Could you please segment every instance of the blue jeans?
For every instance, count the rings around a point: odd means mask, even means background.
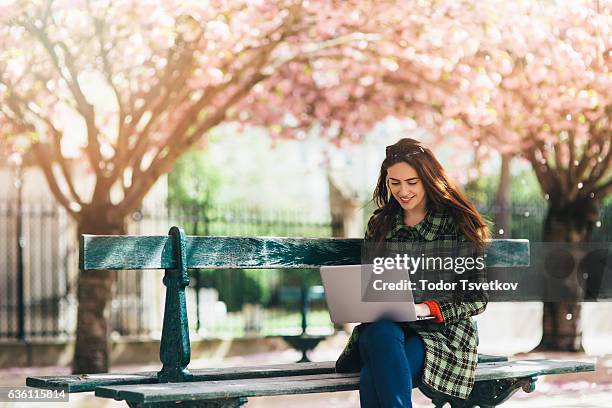
[[[364,363],[360,375],[360,402],[362,408],[412,408],[412,402],[411,395],[412,389],[420,384],[424,360],[425,349],[421,338],[417,334],[406,336],[402,328],[394,322],[386,320],[379,320],[367,326],[360,335],[359,342],[359,347],[361,358]]]

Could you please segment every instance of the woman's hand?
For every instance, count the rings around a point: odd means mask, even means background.
[[[429,306],[423,303],[418,303],[416,304],[415,305],[416,313],[417,317],[423,317],[430,316],[431,312]]]

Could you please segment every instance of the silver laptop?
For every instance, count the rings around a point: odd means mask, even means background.
[[[340,266],[321,266],[320,271],[325,291],[326,300],[332,322],[339,324],[344,323],[358,323],[375,321],[383,317],[398,322],[406,322],[432,319],[434,316],[417,317],[412,292],[409,288],[393,295],[393,301],[364,301],[364,299],[371,300],[367,295],[368,288],[362,287],[362,276],[377,276],[370,273],[374,265],[344,265]],[[402,277],[409,281],[409,275],[406,271]]]

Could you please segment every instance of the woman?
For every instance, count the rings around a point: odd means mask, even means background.
[[[471,317],[484,311],[488,298],[485,291],[451,293],[443,299],[433,299],[416,304],[417,315],[436,317],[426,322],[396,323],[385,320],[357,326],[335,366],[338,372],[360,372],[360,401],[363,408],[412,407],[411,392],[413,387],[422,386],[463,399],[467,398],[474,384],[478,339]],[[373,199],[378,207],[368,222],[365,240],[378,243],[389,241],[412,242],[437,248],[459,247],[465,248],[467,243],[472,247],[471,256],[482,254],[488,234],[487,224],[474,206],[449,179],[441,165],[430,150],[414,139],[405,138],[387,147]],[[484,271],[472,268],[461,275],[461,279],[484,281]],[[437,256],[434,250],[424,255]]]

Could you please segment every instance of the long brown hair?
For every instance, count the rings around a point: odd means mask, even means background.
[[[400,205],[390,193],[387,186],[387,172],[389,167],[400,162],[405,162],[414,168],[423,184],[426,195],[426,203],[428,210],[449,210],[457,223],[466,240],[473,243],[480,248],[485,247],[485,240],[489,238],[489,230],[485,219],[480,215],[475,206],[459,189],[450,179],[441,165],[430,150],[417,140],[409,138],[403,138],[393,145],[387,147],[386,156],[382,163],[379,177],[372,199],[378,208],[372,221],[371,230],[375,241],[382,241],[391,227],[398,212],[403,211]]]

